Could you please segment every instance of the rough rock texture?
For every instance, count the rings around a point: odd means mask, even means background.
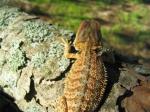
[[[150,81],[145,81],[147,80],[139,82],[139,85],[134,87],[135,88],[130,88],[132,89],[128,91],[128,97],[127,97],[123,100],[121,104],[124,109],[128,112],[137,112],[137,109],[140,112],[149,112],[150,110],[150,102],[149,104],[150,100]]]
[[[109,69],[110,66],[112,68],[109,70],[108,71],[108,86],[106,90],[106,97],[100,106],[101,107],[99,111],[100,112],[128,112],[127,109],[130,108],[135,108],[139,107],[137,105],[133,105],[129,104],[123,105],[124,101],[128,101],[125,99],[132,95],[129,95],[129,91],[133,88],[137,86],[139,86],[139,81],[144,81],[149,80],[149,77],[142,76],[142,74],[140,74],[140,71],[143,71],[144,75],[148,76],[150,74],[146,74],[148,73],[147,70],[144,65],[141,68],[138,72],[134,71],[136,68],[140,68],[139,67],[138,63],[136,63],[137,65],[128,63],[129,64],[123,67],[124,68],[120,68],[118,69],[120,70],[116,70],[119,68],[115,68],[117,67],[117,65],[109,66],[108,69]],[[139,95],[139,97],[145,97],[145,95],[150,95],[149,87],[148,85],[145,89],[145,91],[148,93],[144,94],[138,94],[138,91],[135,93]],[[127,63],[124,63],[123,60],[121,61],[122,65],[127,64]],[[137,99],[140,103],[140,100],[142,101],[144,100],[139,99]],[[128,68],[128,66],[132,67],[134,68]],[[142,112],[146,112],[148,111],[144,111]],[[127,106],[131,105],[130,106],[130,107]],[[145,106],[144,104],[143,106]]]
[[[68,72],[71,64],[70,61],[63,56],[63,45],[61,41],[60,37],[71,39],[73,33],[67,30],[62,29],[54,25],[50,25],[38,19],[38,18],[19,11],[19,9],[6,6],[1,6],[0,9],[0,111],[7,112],[11,109],[11,112],[20,112],[20,110],[26,112],[54,112],[56,102],[58,97],[62,95],[64,86],[63,83],[64,79]],[[125,61],[120,56],[116,56],[116,64],[105,63],[108,75],[108,83],[105,95],[98,109],[99,112],[123,112],[122,109],[121,102],[125,97],[124,95],[127,89],[129,89],[137,85],[137,81],[145,78],[150,75],[150,71],[149,67],[144,67],[143,65],[137,66],[132,64],[132,65]],[[141,73],[142,75],[136,74]]]
[[[24,13],[19,11],[19,9],[6,6],[2,6],[4,7],[0,7],[0,64],[0,87],[3,88],[3,92],[7,93],[9,96],[13,97],[16,103],[20,109],[26,112],[42,112],[46,111],[46,107],[50,107],[50,105],[54,106],[53,105],[58,96],[62,93],[63,89],[63,79],[64,75],[63,74],[70,64],[69,60],[63,57],[63,46],[60,40],[61,36],[66,38],[70,38],[73,34],[72,32],[58,28],[57,26],[50,25],[40,20],[33,16],[30,16]],[[62,80],[59,80],[59,77],[61,77]]]

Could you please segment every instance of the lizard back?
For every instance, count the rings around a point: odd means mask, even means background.
[[[77,58],[65,80],[64,97],[65,95],[67,106],[67,112],[92,112],[96,109],[100,102],[106,87],[107,78],[101,56],[98,56],[97,48],[102,47],[101,40],[101,36],[99,33],[99,26],[97,22],[95,21],[84,21],[80,26],[74,43],[74,47],[80,52],[77,54]]]

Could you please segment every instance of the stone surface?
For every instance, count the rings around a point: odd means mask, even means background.
[[[62,95],[63,87],[63,79],[64,75],[62,75],[70,64],[70,60],[63,57],[63,46],[60,40],[62,37],[66,38],[70,38],[74,34],[67,30],[65,30],[53,25],[49,25],[49,24],[42,21],[33,16],[28,15],[22,12],[18,9],[7,6],[0,6],[0,38],[1,39],[0,44],[0,87],[4,89],[2,91],[14,98],[14,100],[21,110],[27,112],[46,112],[46,107],[50,108],[47,110],[52,110],[58,96]],[[60,77],[60,79],[56,78]]]
[[[150,82],[148,82],[145,80],[146,81],[142,81],[142,83],[140,82],[138,86],[131,88],[131,90],[128,90],[128,97],[127,97],[124,99],[123,100],[121,104],[122,108],[126,109],[125,110],[125,111],[130,112],[137,112],[137,109],[140,112],[149,112],[150,110],[150,102],[149,104],[150,100]]]

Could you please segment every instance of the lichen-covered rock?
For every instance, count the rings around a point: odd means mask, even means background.
[[[12,88],[16,86],[18,77],[20,75],[17,73],[12,72],[14,71],[10,71],[10,70],[7,66],[3,66],[2,70],[1,71],[1,76],[0,74],[1,81],[0,79],[1,86],[7,86],[5,85],[9,86],[13,87]],[[16,76],[16,74],[17,74],[17,75]]]
[[[54,104],[56,101],[57,97],[61,95],[63,91],[63,77],[64,77],[63,73],[67,68],[70,64],[70,60],[64,58],[63,53],[63,46],[60,38],[70,38],[74,34],[67,30],[65,30],[53,25],[50,25],[38,19],[34,16],[30,16],[24,13],[19,11],[19,9],[6,6],[1,6],[0,9],[0,68],[0,87],[2,87],[4,92],[5,92],[14,98],[16,103],[20,107],[22,111],[29,112],[42,112],[46,111],[45,108],[49,107],[48,111],[54,109]]]
[[[17,102],[17,103],[21,110],[23,110],[25,112],[47,112],[46,109],[47,108],[44,108],[40,105],[33,99],[29,102],[23,101],[21,101]]]
[[[14,44],[13,42],[12,48],[11,46],[10,50],[8,54],[9,54],[7,61],[8,60],[7,62],[10,67],[11,70],[14,71],[18,70],[19,68],[25,66],[26,62],[26,58],[25,53],[22,49],[21,50],[19,45],[20,43],[15,42]]]
[[[4,6],[6,7],[0,7],[0,29],[5,29],[11,22],[15,20],[17,16],[21,15],[21,11],[20,13],[18,8],[11,8],[8,6]]]
[[[37,52],[37,53],[33,55],[31,59],[31,63],[33,64],[35,68],[41,67],[43,63],[44,64],[45,63],[47,56],[47,54],[43,52]]]
[[[28,21],[24,23],[23,24],[23,32],[24,32],[26,37],[31,41],[34,42],[39,42],[46,41],[49,37],[50,39],[54,38],[55,34],[54,36],[54,32],[51,32],[56,30],[56,28],[54,26],[48,25],[39,20],[37,21]],[[36,32],[38,33],[35,33]]]

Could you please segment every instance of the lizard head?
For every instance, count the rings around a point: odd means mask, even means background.
[[[102,45],[101,40],[102,36],[101,35],[100,29],[100,25],[98,21],[94,20],[85,20],[87,21],[83,21],[80,25],[78,29],[74,43],[73,43],[75,47],[77,50],[81,50],[85,48],[87,46],[93,47],[100,46]]]

